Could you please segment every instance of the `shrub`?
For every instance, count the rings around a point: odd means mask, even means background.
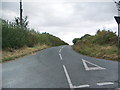
[[[102,30],[103,31],[98,30],[94,38],[94,41],[92,41],[96,44],[104,45],[108,44],[113,45],[117,45],[117,38],[118,38],[116,34],[116,33],[113,32],[109,30],[108,31]]]
[[[19,48],[26,46],[31,47],[35,46],[33,45],[42,44],[40,45],[45,44],[50,46],[54,46],[65,45],[68,43],[66,43],[57,37],[54,36],[48,33],[45,33],[41,34],[37,32],[33,29],[32,30],[27,28],[22,28],[19,26],[17,26],[13,23],[3,20],[2,21],[2,47],[3,49],[12,48],[16,49]]]

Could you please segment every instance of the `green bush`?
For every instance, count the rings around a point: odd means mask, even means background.
[[[72,42],[75,44],[79,39],[80,41],[80,38],[79,38],[75,38],[75,40],[74,38]]]
[[[107,30],[98,30],[96,34],[92,36],[88,34],[86,34],[80,38],[77,38],[73,39],[73,43],[75,44],[78,40],[79,42],[79,40],[88,42],[88,45],[90,43],[102,45],[108,45],[106,44],[113,45],[117,45],[118,37],[119,36],[115,35],[117,34],[109,30],[105,31]]]
[[[2,20],[2,48],[5,49],[9,48],[13,48],[15,49],[20,48],[25,46],[32,47],[38,44],[42,44],[40,45],[45,44],[50,46],[54,46],[65,45],[68,43],[66,43],[57,37],[54,36],[48,33],[45,33],[41,34],[37,32],[33,29],[32,30],[27,28],[22,28],[18,26],[14,25],[16,24],[0,19]]]
[[[88,35],[85,35],[78,40],[73,46],[73,49],[78,52],[82,54],[94,57],[106,59],[111,60],[120,60],[119,57],[120,59],[120,49],[119,51],[117,44],[118,44],[117,40],[118,42],[118,36],[116,35],[117,34],[109,30],[105,31],[107,30],[98,30],[96,34],[92,36]]]
[[[98,30],[94,38],[94,41],[93,41],[95,44],[104,45],[108,44],[113,45],[117,45],[117,38],[118,38],[116,34],[116,33],[113,32],[109,30],[108,31],[104,30],[100,31],[101,30]]]

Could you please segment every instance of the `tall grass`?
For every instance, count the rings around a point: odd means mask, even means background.
[[[37,51],[48,48],[50,47],[46,45],[37,45],[33,47],[23,47],[19,49],[12,49],[12,52],[7,50],[3,50],[2,53],[2,58],[0,58],[0,63],[3,62],[13,60],[20,57],[25,56],[25,55],[35,53]]]
[[[74,49],[75,50],[80,53],[86,55],[94,57],[106,59],[111,60],[119,60],[120,55],[119,51],[120,52],[118,48],[118,44],[117,40],[118,36],[116,35],[117,34],[109,30],[98,30],[96,34],[92,36],[90,35],[85,35],[77,40],[73,47]]]

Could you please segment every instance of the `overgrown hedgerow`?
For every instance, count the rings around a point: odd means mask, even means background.
[[[75,44],[73,45],[73,49],[82,54],[94,57],[106,59],[113,60],[119,60],[120,58],[119,58],[120,56],[120,52],[119,54],[120,50],[118,48],[118,41],[117,43],[118,39],[118,36],[116,35],[117,34],[109,30],[108,31],[104,30],[98,30],[96,34],[92,36],[93,35],[89,35],[87,34],[77,40]]]
[[[56,46],[68,44],[66,43],[57,37],[54,36],[48,33],[41,33],[41,34],[32,29],[32,30],[28,28],[22,28],[18,26],[14,25],[16,24],[0,19],[2,20],[2,48],[5,49],[12,48],[16,49],[21,48],[25,46],[32,47],[38,44],[39,44],[43,45],[44,44],[51,46]]]

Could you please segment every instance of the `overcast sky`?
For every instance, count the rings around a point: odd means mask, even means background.
[[[67,1],[66,3],[65,0],[60,0],[60,2],[23,2],[23,7],[24,11],[23,14],[24,16],[28,16],[29,22],[29,26],[30,28],[34,28],[36,31],[43,32],[47,32],[52,34],[60,38],[70,44],[72,44],[72,40],[75,38],[78,38],[84,35],[85,34],[89,34],[94,35],[98,29],[104,29],[102,28],[113,30],[111,31],[117,32],[117,24],[114,19],[114,16],[117,15],[117,9],[114,3],[112,2],[75,2],[71,0],[72,2]],[[15,19],[13,18],[19,16],[19,2],[2,2],[2,11],[2,18],[12,21]]]

